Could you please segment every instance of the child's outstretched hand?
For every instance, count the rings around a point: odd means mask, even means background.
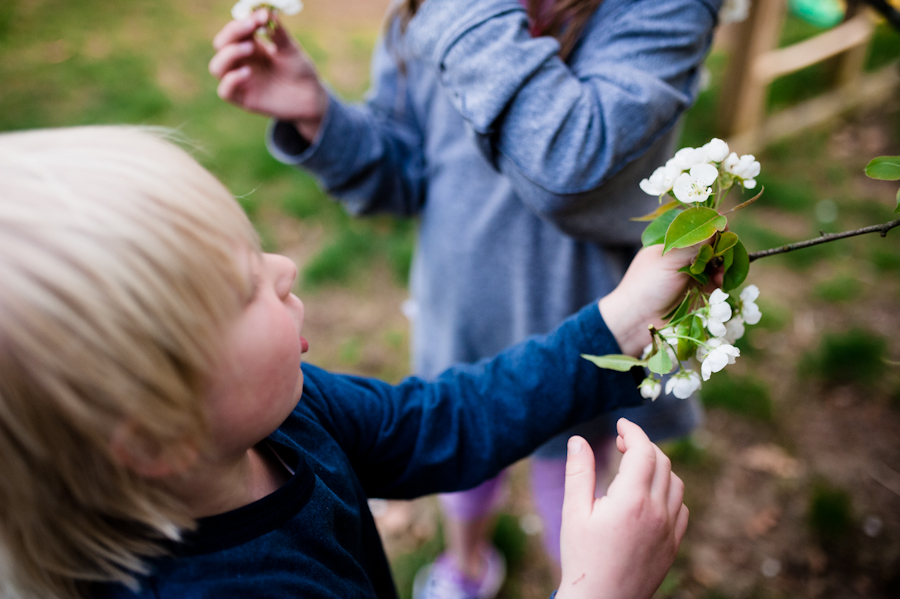
[[[589,444],[579,436],[569,440],[561,533],[562,580],[556,599],[649,599],[658,588],[672,564],[687,528],[688,511],[683,502],[683,483],[671,470],[669,459],[649,440],[640,427],[621,418],[617,424],[619,435],[616,441],[619,450],[624,453],[617,475],[603,498],[594,498],[595,481],[594,456]]]
[[[259,9],[246,19],[230,21],[215,37],[213,43],[216,53],[209,63],[209,72],[219,80],[218,96],[249,111],[262,114],[293,123],[302,136],[310,142],[314,139],[328,106],[328,96],[317,75],[314,65],[279,22],[267,9]],[[268,31],[271,42],[258,38],[255,33],[261,27],[265,27],[270,20],[275,24]]]
[[[635,257],[618,286],[608,295],[599,301],[599,308],[607,325],[617,341],[623,354],[636,356],[651,340],[647,324],[661,325],[661,318],[682,300],[690,277],[677,270],[691,263],[698,252],[698,246],[681,249],[674,249],[662,256],[663,245],[654,245],[642,249]]]

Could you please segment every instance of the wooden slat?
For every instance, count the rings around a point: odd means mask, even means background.
[[[874,30],[874,24],[868,11],[864,11],[853,18],[826,32],[794,45],[767,52],[757,57],[752,68],[752,76],[758,83],[765,85],[779,77],[802,69],[857,47],[867,44]]]

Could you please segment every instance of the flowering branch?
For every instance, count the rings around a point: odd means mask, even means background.
[[[795,243],[789,244],[776,248],[749,253],[749,259],[751,262],[759,258],[785,253],[844,238],[870,233],[878,232],[883,237],[887,236],[888,231],[900,225],[900,220],[894,220],[882,224],[869,226],[854,230],[836,233],[826,233],[817,238]]]

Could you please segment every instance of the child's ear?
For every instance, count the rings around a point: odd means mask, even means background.
[[[133,421],[127,420],[117,425],[110,441],[112,453],[118,461],[128,469],[145,478],[156,479],[184,473],[195,463],[198,453],[195,445],[187,440],[183,440],[168,446],[163,445]]]

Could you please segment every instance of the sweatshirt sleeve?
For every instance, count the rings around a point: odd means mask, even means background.
[[[397,52],[390,50],[380,41],[373,56],[371,75],[373,84],[364,103],[356,105],[345,103],[329,91],[329,106],[316,139],[312,144],[303,139],[291,124],[275,120],[268,129],[267,144],[270,152],[278,161],[307,169],[329,193],[338,198],[351,213],[361,215],[377,212],[387,212],[403,216],[414,216],[424,204],[426,176],[422,129],[412,109]]]
[[[639,172],[630,173],[629,184],[634,186],[664,162],[672,144],[671,133],[679,117],[695,100],[699,69],[709,48],[721,0],[604,0],[590,21],[567,63],[560,59],[558,42],[550,37],[530,37],[526,15],[518,0],[427,0],[409,24],[406,41],[410,52],[436,69],[455,106],[476,132],[482,152],[512,183],[518,195],[531,209],[573,236],[590,238],[591,227],[579,226],[579,221],[612,210],[615,215],[619,197],[604,184],[640,156],[651,154],[653,163],[642,164]]]
[[[632,374],[600,369],[579,356],[583,353],[619,353],[618,345],[603,320],[595,303],[571,317],[549,335],[532,337],[493,358],[448,369],[430,383],[412,376],[395,386],[367,378],[334,375],[306,377],[311,396],[319,395],[326,409],[323,418],[348,456],[369,497],[404,498],[471,488],[517,460],[527,456],[543,442],[568,427],[616,407],[636,405],[641,402]]]

